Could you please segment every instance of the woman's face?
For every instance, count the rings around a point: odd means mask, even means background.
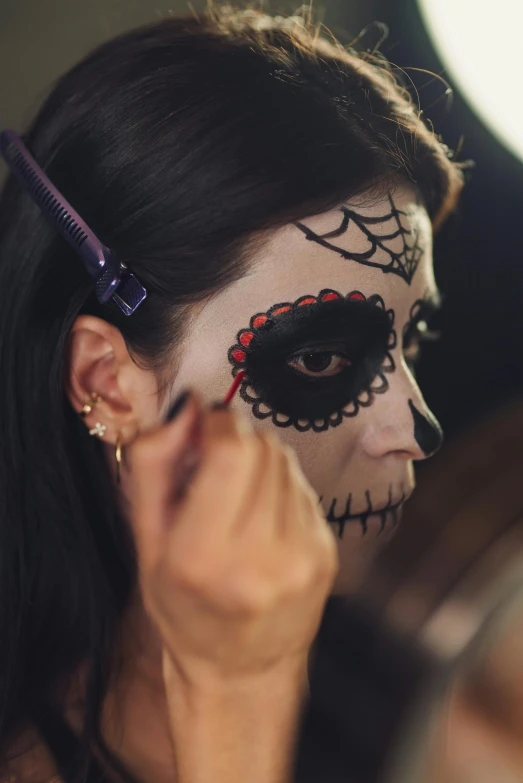
[[[243,369],[247,375],[232,406],[260,428],[274,432],[295,450],[307,477],[318,495],[325,514],[338,536],[340,551],[339,592],[351,589],[378,547],[389,538],[400,518],[402,506],[414,488],[413,461],[423,459],[441,445],[440,429],[425,403],[408,364],[439,298],[433,275],[431,223],[414,190],[400,188],[365,207],[363,199],[273,232],[267,244],[255,254],[250,273],[207,302],[194,318],[182,346],[176,388],[196,388],[206,402],[223,399],[236,374]]]

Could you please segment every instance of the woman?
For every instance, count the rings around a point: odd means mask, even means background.
[[[427,128],[383,61],[349,51],[310,30],[303,21],[226,8],[197,19],[172,19],[131,32],[101,46],[60,79],[25,136],[28,147],[47,175],[104,243],[127,264],[147,290],[147,300],[128,318],[113,306],[99,306],[81,262],[11,178],[0,202],[0,333],[2,362],[1,487],[3,542],[0,565],[2,626],[0,735],[10,756],[22,729],[36,724],[61,753],[60,774],[82,781],[81,759],[65,759],[71,741],[61,717],[84,737],[85,749],[105,755],[106,744],[140,780],[172,780],[173,758],[157,633],[144,606],[135,545],[144,521],[136,486],[147,487],[147,504],[157,509],[173,472],[140,458],[141,438],[166,437],[159,428],[173,400],[186,388],[197,389],[204,405],[223,398],[234,377],[246,371],[234,409],[250,418],[257,431],[272,433],[293,448],[339,542],[338,593],[351,591],[378,547],[391,533],[413,488],[412,462],[432,454],[442,441],[439,427],[425,405],[408,363],[415,359],[425,321],[439,299],[432,271],[432,229],[440,226],[457,202],[462,179],[447,150]],[[168,430],[173,434],[197,414],[198,403],[192,400]],[[205,496],[201,513],[212,515],[219,496]],[[121,450],[120,485],[114,479]],[[220,504],[235,500],[222,490]]]

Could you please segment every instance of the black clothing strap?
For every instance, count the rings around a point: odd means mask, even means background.
[[[365,610],[342,599],[329,598],[318,637],[317,653],[312,667],[310,687],[311,697],[304,714],[296,757],[295,783],[376,783],[380,780],[387,755],[397,740],[398,732],[410,704],[425,682],[431,662],[410,642],[396,638]],[[80,747],[80,741],[61,715],[45,706],[35,721],[56,762],[64,783],[110,783],[92,753],[86,777],[80,781],[71,777]],[[130,774],[121,774],[121,783],[140,783]]]

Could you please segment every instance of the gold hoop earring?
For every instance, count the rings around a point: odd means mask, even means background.
[[[92,392],[90,396],[88,401],[84,404],[80,413],[80,417],[85,418],[91,412],[96,404],[101,401],[102,398],[96,393]]]
[[[117,485],[120,485],[121,479],[122,450],[121,445],[121,441],[120,434],[118,431],[116,438],[115,452],[116,464],[116,477]]]

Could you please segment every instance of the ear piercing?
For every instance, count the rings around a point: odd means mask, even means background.
[[[84,418],[91,412],[96,404],[101,401],[102,398],[97,394],[93,392],[90,396],[88,401],[84,405],[80,413],[80,417]]]
[[[119,486],[121,482],[122,449],[121,434],[117,431],[115,449],[116,471],[116,482]],[[80,415],[84,419],[93,409],[96,404],[103,399],[96,393],[91,393],[89,399],[82,408]],[[95,426],[89,430],[89,435],[103,438],[107,429],[106,425],[99,422],[96,422]]]
[[[115,450],[116,470],[116,482],[120,486],[121,478],[122,452],[121,434],[118,431],[116,438]],[[90,396],[88,401],[84,405],[79,415],[84,419],[93,409],[96,404],[102,400],[102,397],[93,392]],[[106,425],[99,422],[96,422],[95,426],[89,430],[89,434],[103,439],[103,437],[107,429]]]
[[[91,413],[96,404],[103,399],[96,393],[92,392],[89,397],[88,401],[83,406],[80,415],[84,420],[87,415]],[[93,428],[88,431],[91,436],[96,436],[103,438],[107,428],[106,425],[97,422]]]
[[[116,480],[118,486],[121,482],[121,472],[122,456],[121,439],[119,431],[116,437],[115,451],[116,467]]]
[[[101,438],[103,438],[104,435],[107,428],[105,424],[101,424],[100,422],[97,422],[93,428],[89,430],[89,434],[92,436],[97,436]]]

